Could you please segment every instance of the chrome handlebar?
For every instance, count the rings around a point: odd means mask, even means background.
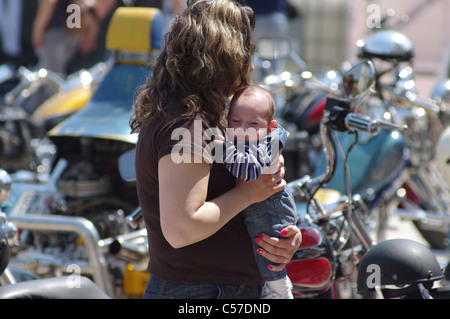
[[[5,95],[4,100],[7,105],[12,105],[21,93],[26,89],[30,89],[32,94],[43,85],[47,84],[51,85],[54,89],[58,90],[64,83],[64,78],[53,72],[49,70],[43,69],[36,71],[31,71],[26,68],[22,66],[18,69],[18,74],[21,78],[21,81],[18,85]]]
[[[356,130],[361,131],[368,133],[372,135],[377,135],[380,131],[380,125],[378,122],[367,117],[362,116],[354,113],[350,113],[345,116],[345,117],[344,121],[345,125],[348,129],[352,131]]]

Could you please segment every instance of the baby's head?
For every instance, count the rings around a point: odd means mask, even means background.
[[[245,132],[252,127],[258,134],[258,139],[260,132],[268,133],[276,127],[277,123],[274,119],[275,108],[275,104],[270,92],[262,87],[254,85],[252,85],[242,89],[235,94],[231,100],[228,115],[228,127],[234,129],[240,128]]]

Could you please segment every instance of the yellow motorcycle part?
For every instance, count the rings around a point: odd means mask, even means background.
[[[138,270],[130,263],[128,263],[125,269],[123,279],[123,286],[124,292],[126,296],[131,298],[136,297],[141,298],[146,288],[150,275],[147,271],[143,270]]]
[[[56,94],[47,100],[36,109],[32,116],[32,120],[35,125],[42,124],[46,120],[50,118],[54,118],[66,116],[76,112],[81,109],[87,104],[90,99],[92,95],[92,88],[88,88],[81,86],[79,87],[75,87],[71,89],[66,91],[60,92]]]
[[[155,8],[121,7],[116,10],[109,25],[106,40],[106,48],[112,50],[136,52],[148,52],[153,49],[159,48],[159,37],[154,36],[155,32],[160,31],[156,22],[156,17],[160,18],[161,12]],[[156,30],[152,30],[154,26]]]
[[[325,205],[334,203],[338,201],[341,196],[341,193],[335,190],[329,189],[324,189],[320,188],[316,193],[315,196],[322,205]]]

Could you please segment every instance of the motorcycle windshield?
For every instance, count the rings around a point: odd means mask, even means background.
[[[138,87],[144,83],[149,75],[149,68],[138,65],[115,65],[108,73],[102,81],[91,99],[85,107],[52,129],[48,133],[50,137],[72,136],[73,137],[91,137],[118,140],[131,143],[136,143],[137,139],[137,134],[130,134],[129,120],[131,115],[134,95]]]

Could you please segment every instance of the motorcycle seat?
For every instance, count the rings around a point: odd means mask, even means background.
[[[106,48],[115,51],[124,51],[140,53],[147,53],[153,50],[157,50],[161,49],[163,42],[163,19],[161,11],[156,8],[128,7],[120,7],[114,13],[108,28],[106,40]]]
[[[88,278],[80,276],[77,285],[71,286],[68,282],[69,277],[60,277],[27,281],[0,287],[0,299],[110,299],[107,295]]]

